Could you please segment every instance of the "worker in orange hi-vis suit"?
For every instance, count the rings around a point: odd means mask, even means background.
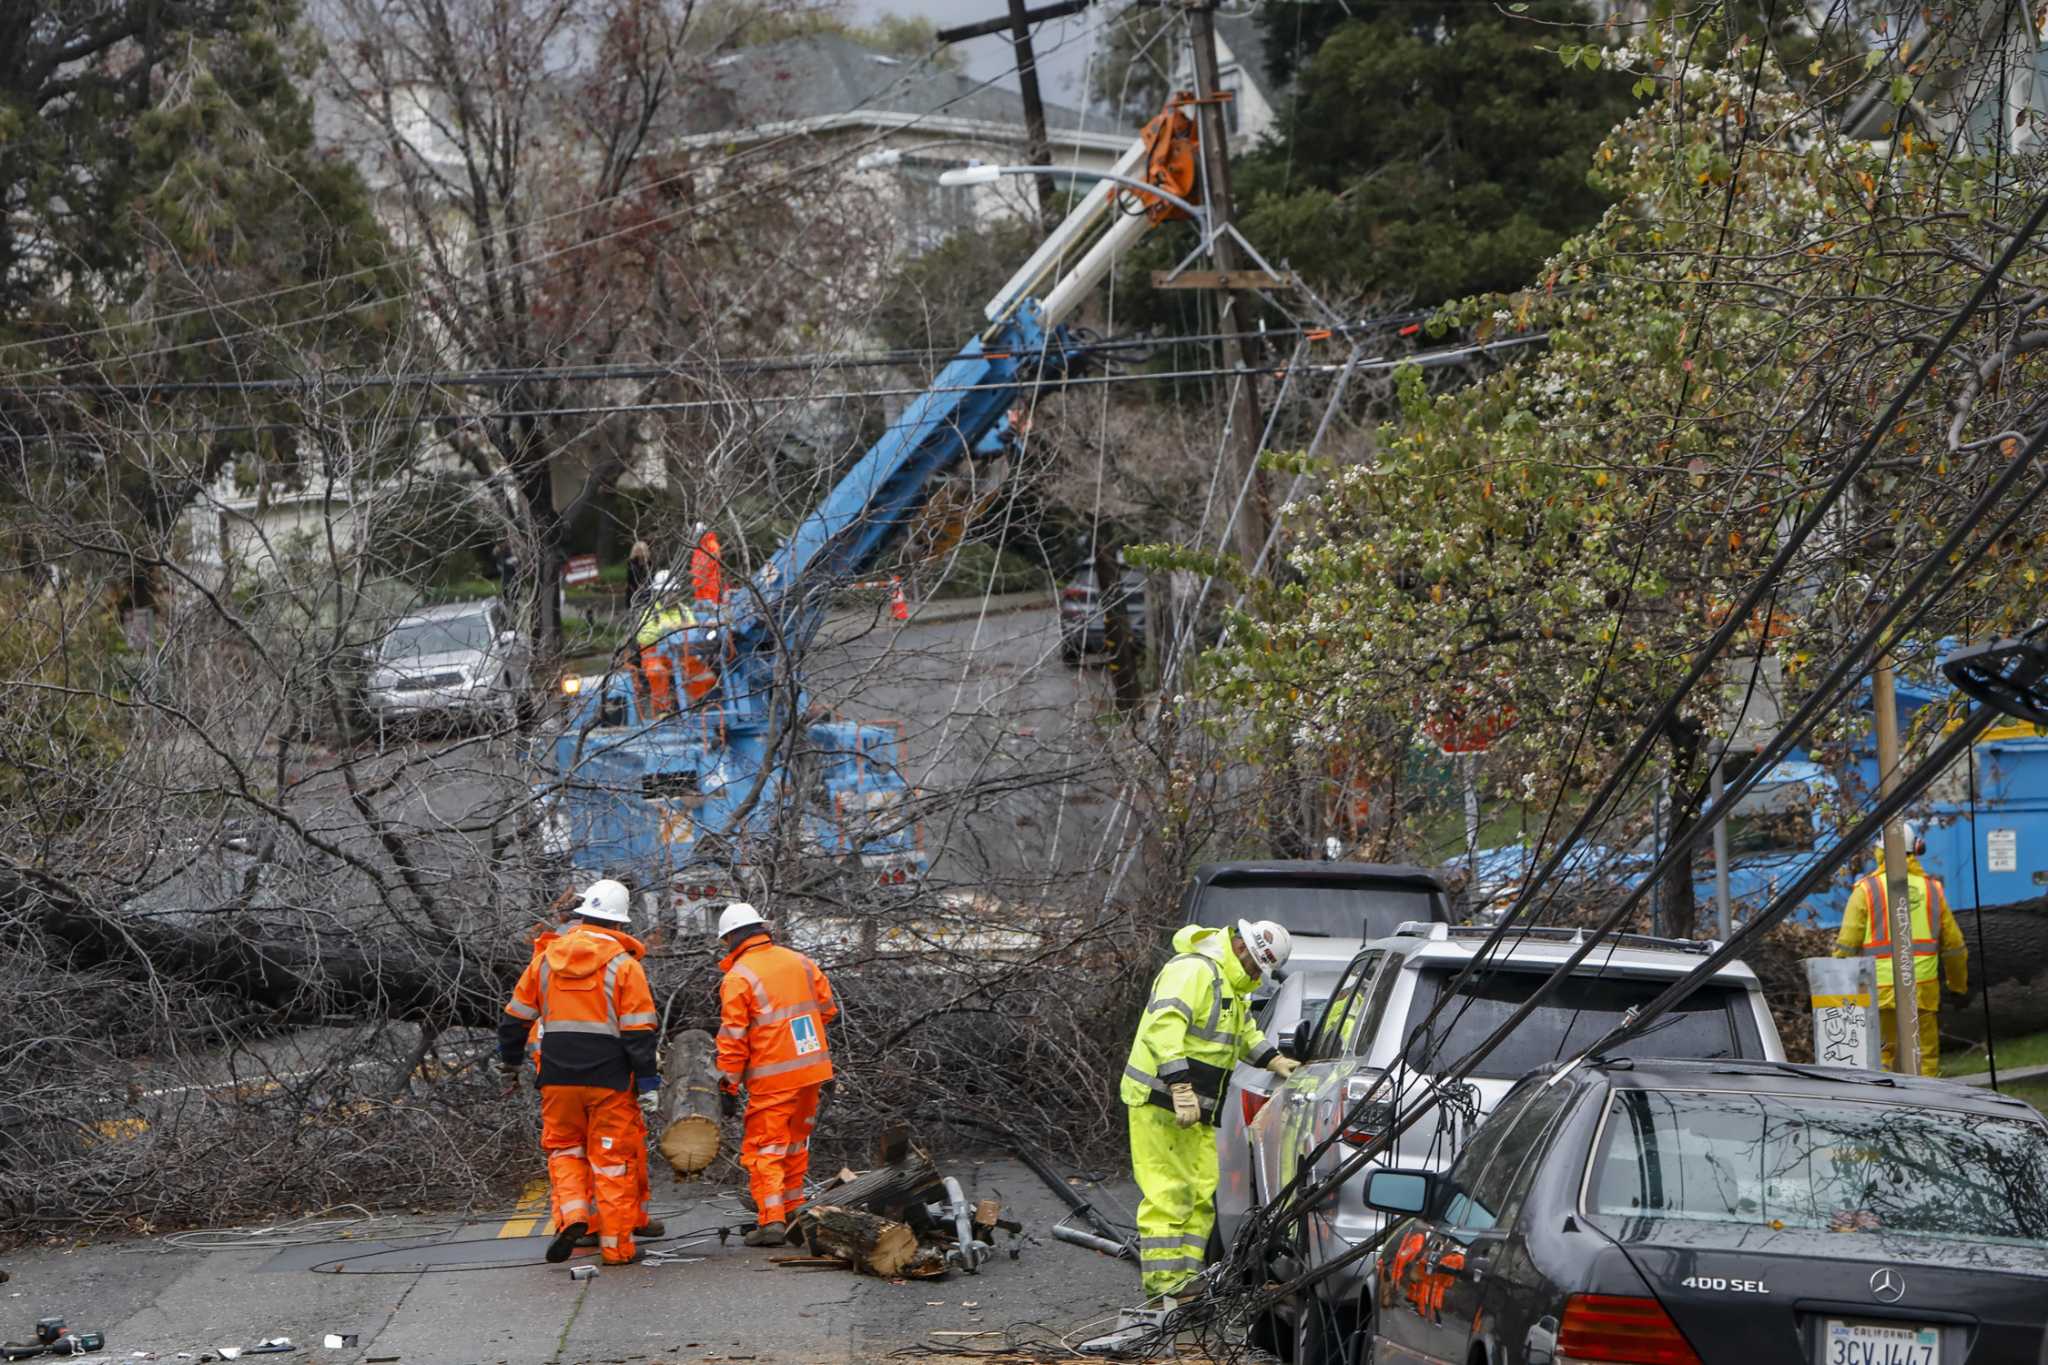
[[[558,1230],[545,1255],[550,1262],[565,1260],[594,1224],[603,1261],[618,1266],[640,1260],[633,1236],[643,1216],[636,1168],[645,1160],[645,1114],[658,1109],[660,1080],[656,1060],[658,1018],[641,960],[645,947],[624,930],[630,923],[629,896],[623,884],[607,879],[591,884],[573,910],[577,920],[537,954],[522,975],[498,1028],[499,1062],[508,1073],[516,1073],[533,1023],[540,1024],[541,1145],[547,1156]]]
[[[665,1235],[665,1223],[651,1217],[651,1188],[645,1138],[645,1114],[636,1107],[635,1115],[641,1123],[642,1136],[633,1154],[639,1217],[634,1229],[635,1239],[657,1238]],[[556,916],[556,928],[543,928],[532,936],[533,958],[536,963],[544,952],[561,937],[559,930],[572,921],[574,908],[583,900],[583,892],[572,888],[556,900],[549,910]],[[538,1082],[543,1027],[537,1018],[529,1030],[525,1054]],[[555,1227],[560,1228],[570,1221],[562,1217],[558,1196],[551,1191],[551,1217]],[[595,1248],[598,1244],[597,1233],[586,1233],[574,1243],[579,1248]]]
[[[694,599],[715,609],[722,603],[724,592],[724,578],[720,543],[716,533],[708,529],[704,523],[698,522],[695,527],[695,539],[690,558],[690,569]]]
[[[717,927],[728,952],[721,964],[721,1025],[716,1042],[723,1113],[737,1113],[740,1085],[748,1090],[740,1163],[749,1176],[758,1225],[743,1238],[748,1246],[776,1246],[786,1241],[788,1225],[803,1204],[810,1143],[821,1093],[834,1079],[825,1028],[838,1014],[826,977],[811,958],[773,943],[767,924],[752,905],[734,902],[724,909]]]

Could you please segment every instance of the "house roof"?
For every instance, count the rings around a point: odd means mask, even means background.
[[[910,116],[924,121],[936,117],[1023,129],[1024,118],[1021,94],[915,59],[884,55],[842,36],[828,34],[797,38],[746,48],[713,60],[708,76],[720,98],[700,98],[691,132],[704,133],[817,120],[899,122]],[[1045,104],[1048,132],[1121,132],[1100,115],[1091,116],[1062,104]]]
[[[1237,16],[1218,14],[1213,20],[1218,37],[1229,50],[1247,83],[1256,89],[1269,105],[1278,108],[1279,100],[1268,73],[1263,33],[1257,18],[1251,15]]]

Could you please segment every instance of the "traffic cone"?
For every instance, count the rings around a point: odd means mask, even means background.
[[[907,622],[909,618],[907,602],[901,586],[900,578],[892,577],[891,582],[892,591],[891,614],[893,619],[900,622]]]

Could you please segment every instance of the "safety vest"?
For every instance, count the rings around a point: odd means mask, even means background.
[[[643,648],[656,644],[670,634],[696,624],[695,614],[686,607],[673,602],[655,610],[650,610],[645,614],[635,638],[635,644]]]
[[[728,1085],[745,1084],[754,1095],[780,1092],[823,1083],[834,1076],[825,1027],[838,1014],[824,973],[808,956],[774,944],[765,932],[746,939],[722,960],[721,1023],[717,1039],[717,1068]]]
[[[1176,932],[1172,944],[1176,952],[1157,975],[1127,1060],[1118,1092],[1126,1106],[1152,1104],[1171,1109],[1170,1085],[1184,1081],[1194,1086],[1204,1121],[1213,1123],[1230,1072],[1241,1059],[1263,1065],[1275,1052],[1251,1018],[1248,996],[1256,983],[1236,959],[1225,930],[1189,925]]]
[[[579,1085],[624,1090],[657,1078],[656,1033],[659,1018],[640,959],[645,947],[627,933],[583,924],[564,932],[534,957],[522,974],[498,1028],[500,1056],[510,1064],[519,1060],[538,1023],[540,1048],[539,1081],[541,1085]]]
[[[1915,983],[1937,980],[1939,970],[1940,947],[1939,926],[1947,908],[1941,881],[1908,869],[1908,887]],[[1862,879],[1858,884],[1865,896],[1867,908],[1864,955],[1875,958],[1877,981],[1881,987],[1894,984],[1891,929],[1886,880],[1881,870]]]

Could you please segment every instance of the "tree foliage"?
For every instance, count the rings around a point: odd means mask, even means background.
[[[1428,397],[1415,373],[1404,375],[1403,410],[1371,463],[1331,469],[1291,511],[1293,583],[1260,592],[1213,661],[1212,684],[1275,753],[1338,751],[1377,735],[1379,771],[1394,771],[1431,716],[1512,713],[1517,723],[1493,760],[1496,789],[1512,798],[1545,801],[1599,780],[1830,479],[1998,252],[2040,171],[2001,187],[1989,161],[1903,130],[1895,142],[1844,142],[1770,59],[1745,42],[1722,62],[1689,66],[1669,32],[1612,54],[1653,98],[1597,149],[1593,185],[1617,201],[1593,229],[1568,241],[1522,292],[1460,304],[1446,316],[1486,337],[1547,330],[1543,353],[1457,393]],[[1810,542],[1740,649],[1778,651],[1796,683],[1812,674],[1965,513],[2044,415],[2042,390],[2019,379],[2045,336],[2028,321],[2043,301],[2023,280],[2044,250],[2035,243],[1881,446],[1831,530]],[[2039,611],[2044,520],[2036,505],[1959,586],[1933,599],[1917,640],[2013,625]],[[1716,692],[1693,694],[1663,736],[1683,822],[1698,811],[1702,753],[1724,718]],[[1717,676],[1738,684],[1746,675],[1740,653]]]

